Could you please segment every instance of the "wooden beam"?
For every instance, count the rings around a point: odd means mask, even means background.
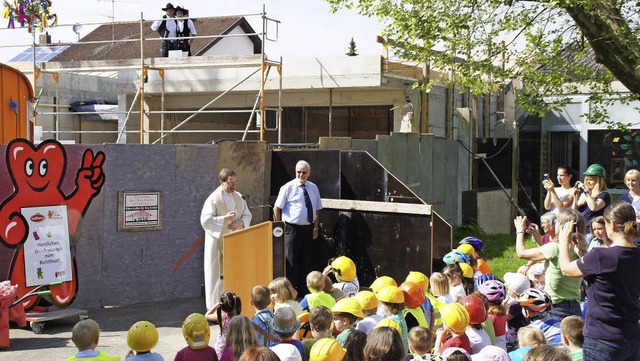
[[[349,211],[355,211],[378,212],[403,214],[426,215],[431,215],[432,209],[432,205],[422,204],[396,203],[386,202],[364,201],[336,199],[330,199],[322,198],[323,209],[333,209]]]

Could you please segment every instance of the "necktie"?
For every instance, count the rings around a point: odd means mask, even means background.
[[[313,220],[314,218],[313,213],[313,209],[309,195],[306,189],[306,185],[302,184],[301,186],[303,190],[304,195],[305,205],[307,209],[307,218],[310,224],[313,224]]]

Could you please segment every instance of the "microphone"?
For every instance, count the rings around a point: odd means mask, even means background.
[[[273,206],[268,204],[264,205],[260,205],[260,204],[257,205],[251,204],[250,200],[251,196],[247,194],[246,195],[242,195],[242,199],[246,201],[249,207],[249,208],[253,209],[258,208],[273,208]]]
[[[251,196],[249,195],[242,195],[242,196],[241,198],[246,201],[247,201],[249,200]]]

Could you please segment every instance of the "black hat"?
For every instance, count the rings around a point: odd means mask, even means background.
[[[180,6],[179,6],[174,9],[174,10],[177,14],[178,11],[184,12],[182,13],[186,15],[188,14],[188,10]]]
[[[165,11],[169,9],[174,9],[174,7],[171,3],[167,3],[166,7],[162,8],[163,11]]]

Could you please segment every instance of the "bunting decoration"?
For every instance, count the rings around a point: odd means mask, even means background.
[[[4,18],[8,20],[7,27],[14,29],[17,23],[21,27],[28,27],[29,32],[33,32],[36,27],[41,32],[46,28],[57,26],[57,15],[50,12],[50,8],[53,3],[49,0],[4,0],[4,10],[3,14]]]

